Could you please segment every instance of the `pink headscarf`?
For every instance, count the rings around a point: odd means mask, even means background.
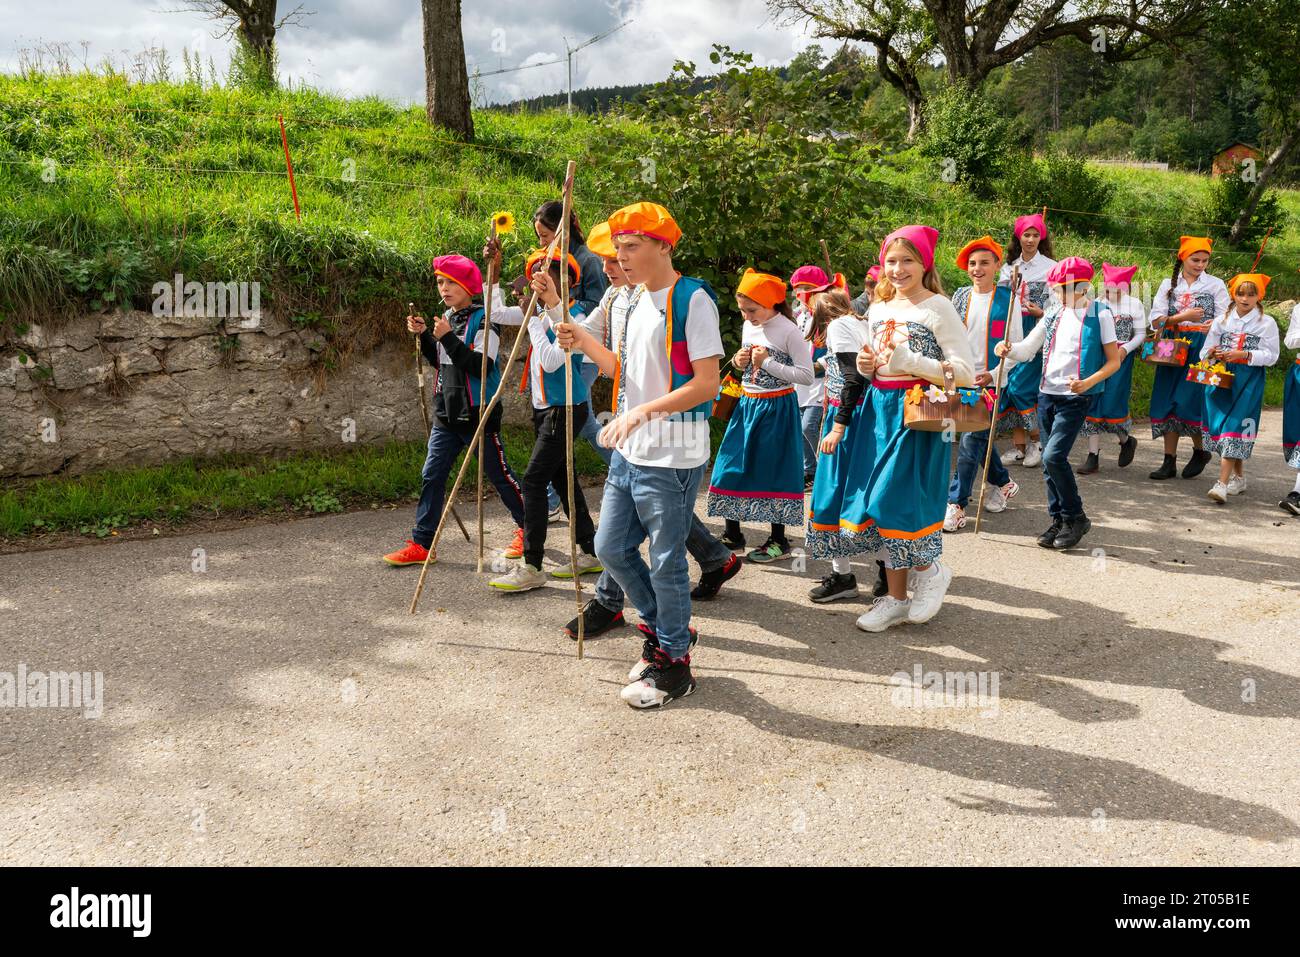
[[[867,272],[867,278],[872,282],[878,282],[882,267],[879,265],[872,265]]]
[[[473,261],[459,254],[448,254],[435,257],[432,262],[433,269],[436,275],[442,276],[455,282],[463,288],[472,296],[480,295],[483,289],[480,269]]]
[[[933,268],[936,248],[939,237],[939,231],[929,226],[913,224],[902,227],[890,233],[881,244],[879,259],[883,268],[886,252],[891,243],[898,239],[905,239],[914,245],[922,257],[922,264],[927,271]]]
[[[1094,268],[1089,261],[1080,257],[1066,257],[1050,270],[1047,277],[1047,283],[1052,286],[1061,285],[1067,285],[1080,282],[1089,282],[1093,279],[1095,272]]]
[[[828,285],[830,280],[825,271],[816,265],[802,265],[794,271],[789,280],[789,286],[793,288],[800,285],[807,285],[817,287]]]
[[[1018,217],[1014,221],[1013,234],[1018,239],[1026,229],[1033,228],[1039,232],[1040,238],[1046,238],[1048,233],[1044,217],[1039,212]]]
[[[1102,262],[1103,284],[1120,290],[1130,288],[1133,276],[1138,270],[1139,266],[1121,267]]]

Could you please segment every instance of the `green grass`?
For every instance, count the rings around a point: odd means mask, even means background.
[[[319,514],[374,503],[411,502],[418,497],[426,445],[419,441],[360,447],[348,452],[308,453],[276,457],[227,457],[210,460],[183,460],[159,466],[98,472],[80,476],[37,479],[0,492],[0,538],[13,539],[48,531],[75,532],[100,539],[119,529],[146,524],[173,525],[196,519],[263,514]],[[509,463],[518,476],[523,474],[533,445],[533,432],[525,426],[506,425],[502,433]],[[603,475],[604,465],[585,442],[575,447],[575,466],[582,476]],[[472,501],[476,473],[471,465],[459,501]]]

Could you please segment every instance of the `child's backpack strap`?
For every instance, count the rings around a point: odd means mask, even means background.
[[[694,370],[690,360],[686,336],[686,328],[691,298],[702,288],[716,304],[717,295],[707,281],[696,277],[678,276],[670,290],[667,304],[665,338],[671,374],[671,388],[675,390],[685,385],[694,377]],[[713,403],[711,398],[694,407],[679,414],[682,419],[707,419],[711,413]]]

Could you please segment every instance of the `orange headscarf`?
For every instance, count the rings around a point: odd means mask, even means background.
[[[1237,287],[1244,282],[1249,282],[1255,285],[1261,299],[1263,299],[1268,285],[1271,280],[1267,275],[1255,273],[1237,274],[1226,284],[1230,295],[1234,297]]]
[[[786,298],[786,283],[778,277],[773,275],[757,272],[751,268],[747,268],[737,287],[737,294],[745,296],[768,308],[773,308]]]
[[[1183,262],[1191,255],[1197,252],[1204,252],[1208,254],[1212,253],[1212,239],[1205,237],[1187,236],[1180,236],[1180,242],[1178,252],[1178,259]]]

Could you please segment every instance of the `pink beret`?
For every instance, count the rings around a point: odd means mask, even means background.
[[[1080,282],[1089,282],[1094,278],[1095,269],[1088,260],[1078,257],[1066,257],[1050,270],[1047,277],[1048,284],[1053,286],[1060,285],[1067,285]]]
[[[432,264],[435,274],[456,282],[472,296],[480,295],[483,289],[481,273],[478,266],[467,257],[457,254],[448,254],[433,258]]]
[[[882,244],[880,250],[880,265],[884,265],[887,249],[896,239],[904,239],[912,243],[921,255],[924,268],[929,271],[933,268],[939,232],[932,227],[914,224],[901,227],[888,235]]]
[[[814,265],[805,265],[796,269],[792,274],[789,281],[791,287],[806,285],[817,287],[827,285],[830,281],[825,271]]]

